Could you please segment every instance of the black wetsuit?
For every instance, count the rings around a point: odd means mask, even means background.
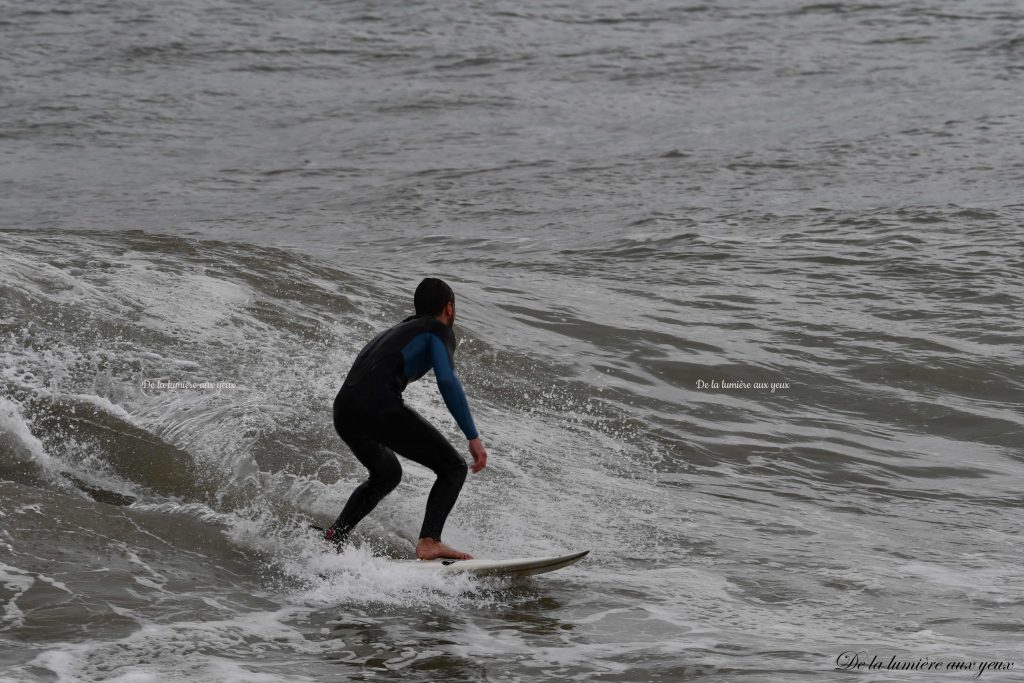
[[[444,524],[455,503],[467,474],[466,462],[441,433],[403,402],[402,393],[407,384],[434,370],[439,388],[447,405],[468,440],[478,436],[462,386],[454,372],[455,335],[449,327],[430,314],[409,317],[398,325],[377,335],[358,355],[334,402],[334,424],[337,432],[369,472],[369,478],[354,491],[328,535],[336,541],[342,540],[400,481],[402,471],[396,453],[431,469],[438,476],[429,494],[420,538],[440,539]]]

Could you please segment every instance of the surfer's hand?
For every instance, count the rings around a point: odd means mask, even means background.
[[[468,441],[470,453],[473,459],[473,464],[471,468],[472,473],[477,473],[486,467],[487,457],[487,452],[479,437]]]

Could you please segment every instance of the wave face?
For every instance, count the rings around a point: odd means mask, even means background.
[[[904,7],[835,3],[432,3],[123,3],[78,7],[46,0],[9,6],[1,19],[3,112],[0,134],[0,346],[0,676],[20,680],[302,681],[339,679],[508,681],[789,680],[829,673],[845,651],[936,661],[1012,661],[1019,651],[1021,466],[1024,274],[1017,77],[1021,67],[1020,12],[1006,2],[929,0]],[[424,276],[445,277],[458,294],[458,370],[492,457],[488,470],[470,478],[446,530],[446,540],[483,557],[557,554],[590,547],[586,562],[531,582],[432,577],[386,560],[409,556],[432,476],[409,462],[400,487],[360,526],[352,549],[329,555],[305,527],[331,521],[365,474],[331,428],[330,403],[357,351],[377,332],[409,314],[412,287]],[[462,440],[429,377],[409,387],[405,399],[459,445]],[[887,680],[919,680],[915,672],[886,672]]]

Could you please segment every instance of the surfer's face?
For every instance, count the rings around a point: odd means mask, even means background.
[[[455,308],[454,299],[445,305],[442,320],[450,327],[454,327],[455,315]]]

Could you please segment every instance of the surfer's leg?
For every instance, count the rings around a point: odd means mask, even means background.
[[[424,519],[420,534],[420,539],[429,538],[439,541],[446,520],[454,506],[467,475],[468,468],[464,460],[443,435],[434,427],[413,410],[403,406],[401,411],[390,413],[386,416],[387,432],[374,435],[381,438],[383,443],[399,454],[432,470],[437,477],[428,497]]]
[[[335,428],[356,457],[368,470],[369,478],[354,490],[338,518],[329,531],[329,538],[340,545],[355,526],[376,507],[379,502],[399,484],[402,474],[402,469],[396,456],[390,449],[376,441],[362,430],[360,417],[335,410]]]

